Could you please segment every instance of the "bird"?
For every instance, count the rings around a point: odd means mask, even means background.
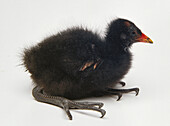
[[[132,22],[126,19],[120,18],[116,18],[109,23],[106,29],[104,37],[101,37],[97,32],[93,32],[87,28],[79,27],[72,27],[57,33],[57,34],[48,37],[43,40],[36,45],[28,48],[24,48],[22,59],[24,66],[29,73],[32,80],[35,86],[32,91],[32,94],[35,100],[57,106],[63,109],[66,113],[69,119],[72,120],[73,118],[70,112],[70,109],[79,109],[92,110],[101,113],[101,119],[107,112],[102,108],[104,104],[101,102],[88,102],[74,101],[80,99],[91,97],[99,97],[107,95],[113,95],[118,96],[119,101],[124,93],[135,92],[137,96],[139,92],[139,88],[121,89],[117,89],[115,85],[121,84],[123,88],[126,83],[122,81],[125,75],[127,74],[131,67],[132,61],[132,54],[130,50],[131,46],[135,43],[139,42],[148,43],[153,43],[153,41],[148,37]]]

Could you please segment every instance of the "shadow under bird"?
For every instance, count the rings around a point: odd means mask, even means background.
[[[97,102],[77,102],[72,100],[76,99],[80,99],[88,97],[97,97],[107,95],[114,95],[118,96],[118,101],[122,96],[122,94],[134,91],[138,96],[139,88],[123,89],[115,89],[115,87],[118,83],[125,87],[125,83],[120,80],[125,76],[131,67],[132,55],[129,49],[133,43],[140,42],[149,43],[153,43],[153,41],[143,33],[141,31],[135,24],[128,20],[119,18],[112,21],[107,27],[105,37],[101,38],[98,34],[84,28],[78,27],[71,28],[45,39],[41,42],[34,46],[30,48],[25,49],[23,55],[23,63],[26,68],[29,72],[34,83],[36,85],[32,92],[33,96],[37,101],[52,104],[62,108],[67,114],[70,120],[72,120],[72,116],[69,110],[72,109],[82,109],[93,110],[101,113],[102,117],[105,115],[106,111],[102,109],[103,103]]]

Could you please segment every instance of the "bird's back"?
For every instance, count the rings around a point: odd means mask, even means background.
[[[57,67],[64,64],[65,63],[80,61],[85,61],[95,56],[93,55],[99,55],[99,48],[97,47],[92,47],[95,46],[101,46],[99,45],[103,43],[101,39],[98,35],[93,33],[90,31],[84,29],[78,28],[72,28],[74,29],[69,29],[67,30],[52,36],[44,40],[40,43],[38,45],[34,46],[31,48],[25,49],[24,56],[24,65],[25,63],[27,69],[30,70],[32,69],[29,67],[31,64],[36,65],[44,70],[44,66],[41,65],[50,65],[46,68],[48,69],[51,65],[51,67]]]

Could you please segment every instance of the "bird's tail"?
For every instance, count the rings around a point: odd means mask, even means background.
[[[34,73],[34,67],[36,66],[34,61],[35,59],[35,55],[37,51],[36,51],[35,47],[33,47],[28,49],[26,48],[24,49],[22,57],[23,64],[26,69],[26,71],[29,71],[30,73]]]

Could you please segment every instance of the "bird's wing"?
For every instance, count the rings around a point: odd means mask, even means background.
[[[103,61],[101,57],[101,53],[98,46],[96,46],[96,44],[89,41],[85,42],[87,43],[81,43],[81,42],[74,44],[73,43],[70,47],[66,46],[68,47],[64,50],[62,50],[62,52],[59,60],[58,60],[60,63],[60,69],[65,72],[69,74],[75,75],[76,76],[80,74],[80,71],[82,75],[83,73],[88,74],[91,72],[92,72],[97,69],[101,65]]]
[[[79,71],[83,71],[89,68],[93,68],[91,69],[94,70],[100,66],[103,62],[103,60],[99,58],[95,61],[93,60],[88,61],[83,64],[79,70]]]
[[[66,73],[73,76],[82,76],[91,74],[97,70],[102,65],[103,61],[103,59],[101,58],[96,57],[90,58],[86,59],[88,60],[83,60],[75,58],[70,57],[70,55],[68,58],[68,55],[66,55],[61,58],[64,60],[60,60],[61,64],[60,62],[60,69]]]

